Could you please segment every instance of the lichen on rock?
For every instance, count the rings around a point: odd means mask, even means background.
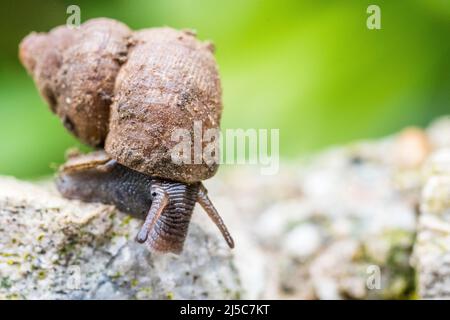
[[[238,272],[234,264],[232,253],[226,248],[218,235],[206,231],[194,223],[191,225],[184,252],[178,256],[172,254],[164,255],[151,253],[143,246],[135,243],[134,238],[141,222],[116,211],[113,207],[100,204],[89,204],[63,199],[51,187],[23,182],[10,178],[0,178],[0,298],[5,299],[204,299],[212,298],[219,299],[239,298],[242,293]]]

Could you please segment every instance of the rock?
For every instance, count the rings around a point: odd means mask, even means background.
[[[218,179],[212,179],[208,187],[225,205],[223,211],[243,230],[238,233],[249,235],[247,239],[262,251],[267,269],[259,275],[264,282],[263,298],[307,299],[381,299],[418,297],[416,275],[419,279],[419,294],[423,297],[448,297],[450,273],[450,139],[450,117],[438,119],[426,129],[409,128],[389,137],[372,141],[363,141],[326,150],[304,159],[283,163],[278,174],[273,176],[260,176],[257,168],[241,167],[221,173]]]
[[[419,201],[421,177],[419,168],[398,165],[393,151],[399,141],[396,136],[377,141],[357,143],[328,150],[300,162],[286,163],[280,168],[279,174],[272,176],[260,176],[255,168],[238,168],[220,175],[218,179],[212,179],[208,187],[215,196],[222,198],[220,202],[233,204],[222,211],[244,229],[240,234],[248,234],[255,247],[259,247],[266,257],[267,265],[264,281],[264,298],[309,299],[331,299],[404,298],[414,294],[415,283],[414,272],[410,260],[416,229],[416,207]],[[378,268],[380,275],[380,287],[367,286],[367,281],[371,280],[373,268]]]
[[[322,241],[319,228],[312,224],[304,224],[296,227],[293,230],[289,231],[283,239],[283,243],[281,245],[284,250],[284,254],[301,259],[305,259],[315,254],[320,247]]]
[[[422,298],[429,299],[450,299],[450,155],[449,147],[436,151],[430,158],[424,169],[424,174],[426,182],[422,193],[421,206],[420,204],[421,213],[418,225],[418,231],[417,238],[414,250],[414,261],[418,272],[419,294]]]
[[[357,298],[361,299],[366,297],[366,276],[358,276],[358,274],[366,274],[366,265],[358,263],[355,260],[361,252],[361,248],[357,240],[341,240],[333,243],[328,247],[313,261],[309,267],[316,295],[319,299],[341,299],[344,292],[353,298]]]
[[[432,145],[436,149],[441,149],[450,148],[450,116],[445,116],[435,120],[427,129],[427,134]]]
[[[151,254],[143,245],[138,244],[133,240],[141,222],[116,211],[113,207],[99,204],[90,204],[62,199],[54,190],[45,185],[23,182],[10,178],[0,178],[0,299],[221,299],[240,298],[243,293],[239,272],[235,265],[233,253],[227,248],[217,231],[207,231],[194,222],[191,224],[184,251],[180,256]]]
[[[431,151],[432,147],[428,135],[421,129],[412,127],[402,130],[398,136],[395,143],[396,147],[394,150],[394,160],[399,167],[408,168],[416,168],[422,165],[428,156]]]

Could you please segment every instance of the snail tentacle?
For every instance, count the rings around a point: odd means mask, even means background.
[[[199,189],[198,196],[198,201],[202,207],[206,212],[211,219],[219,229],[228,245],[230,248],[234,248],[234,241],[229,232],[223,220],[215,208],[211,201],[207,195],[207,189],[201,184]]]
[[[160,188],[151,191],[153,198],[151,206],[149,211],[141,228],[136,237],[136,241],[140,243],[144,243],[147,239],[149,234],[151,231],[167,205],[168,205],[168,196],[166,192]]]

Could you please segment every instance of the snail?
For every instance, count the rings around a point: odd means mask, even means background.
[[[204,130],[219,127],[222,109],[220,81],[211,43],[198,41],[194,32],[189,30],[177,30],[167,27],[132,31],[123,23],[108,18],[96,18],[83,23],[78,30],[60,26],[46,33],[32,33],[22,40],[19,49],[19,58],[34,80],[39,91],[55,114],[60,118],[65,128],[81,141],[97,150],[87,154],[70,154],[66,163],[60,167],[56,180],[57,189],[64,197],[89,202],[98,202],[115,205],[119,210],[145,220],[136,236],[137,242],[146,244],[151,251],[180,253],[183,248],[194,206],[198,202],[217,226],[230,248],[234,248],[234,242],[223,221],[208,196],[202,181],[213,176],[219,167],[217,163],[203,162],[199,164],[172,162],[171,151],[177,143],[171,137],[173,130],[184,129],[193,134],[193,121],[201,121]]]

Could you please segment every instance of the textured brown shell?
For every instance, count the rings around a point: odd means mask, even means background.
[[[122,67],[116,80],[115,98],[111,108],[110,129],[105,146],[106,152],[120,163],[130,168],[146,174],[189,183],[206,179],[215,174],[218,164],[209,165],[204,164],[175,164],[171,158],[171,150],[178,142],[171,139],[172,132],[176,129],[187,129],[193,138],[194,121],[201,121],[203,129],[218,128],[222,109],[220,81],[211,45],[198,41],[191,32],[174,30],[169,28],[156,28],[136,32],[133,36],[134,45],[129,53],[127,61]]]
[[[60,27],[46,34],[32,34],[25,38],[20,46],[20,59],[33,76],[42,94],[46,99],[52,109],[61,119],[65,127],[81,140],[92,146],[103,146],[108,130],[109,109],[114,92],[115,79],[121,65],[126,59],[128,42],[131,32],[124,24],[110,19],[101,18],[90,20],[77,29],[69,29],[65,27]]]
[[[187,183],[204,180],[215,174],[218,164],[175,164],[171,158],[171,151],[178,142],[170,139],[175,129],[188,129],[193,139],[194,121],[200,121],[204,131],[210,128],[219,129],[222,106],[220,81],[211,43],[198,41],[191,31],[179,31],[169,28],[155,28],[132,32],[123,24],[112,19],[100,18],[87,21],[78,29],[69,29],[63,26],[46,33],[33,33],[25,38],[20,45],[20,59],[34,79],[41,93],[48,102],[51,108],[61,119],[66,128],[85,143],[95,147],[105,146],[106,152],[121,164],[145,174]]]
[[[59,26],[46,33],[32,33],[23,39],[19,47],[19,56],[20,60],[27,70],[32,75],[41,94],[47,102],[54,113],[57,109],[57,101],[55,93],[56,85],[56,75],[62,63],[63,57],[63,53],[68,46],[72,43],[75,34],[65,26]]]

